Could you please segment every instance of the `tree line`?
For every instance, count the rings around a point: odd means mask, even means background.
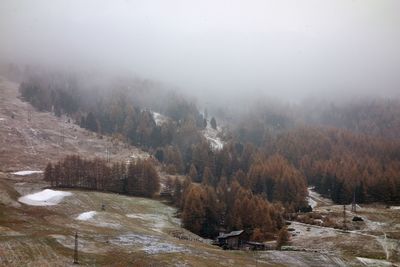
[[[39,110],[53,112],[58,116],[65,114],[71,117],[79,126],[100,134],[113,134],[121,136],[127,141],[135,145],[148,148],[157,148],[172,144],[178,147],[182,152],[187,148],[188,144],[197,142],[202,138],[199,132],[207,126],[207,120],[198,110],[193,102],[173,92],[167,93],[156,87],[140,81],[127,81],[123,83],[114,83],[109,86],[116,86],[111,90],[98,85],[86,85],[91,82],[73,75],[54,73],[43,73],[29,76],[20,85],[19,89],[21,96]],[[154,119],[153,111],[160,110],[171,119],[157,125]],[[212,127],[216,127],[216,120],[212,117],[211,122]],[[147,97],[154,95],[153,104]],[[159,98],[163,99],[162,104],[158,103]]]
[[[49,162],[45,168],[44,179],[50,183],[52,187],[74,188],[78,188],[101,191],[118,193],[137,196],[151,197],[160,190],[160,178],[153,164],[150,159],[144,160],[138,160],[129,164],[117,162],[110,164],[103,160],[98,158],[92,159],[83,159],[77,155],[71,155],[58,162],[54,163]]]
[[[266,199],[260,195],[253,194],[251,190],[243,188],[236,179],[229,183],[225,178],[221,179],[216,187],[206,184],[193,183],[188,176],[183,182],[176,178],[173,184],[173,202],[178,208],[181,213],[181,217],[183,226],[191,231],[204,237],[215,238],[220,231],[245,230],[250,236],[250,240],[261,241],[270,240],[274,239],[279,230],[284,227],[284,207],[278,203],[271,203]]]

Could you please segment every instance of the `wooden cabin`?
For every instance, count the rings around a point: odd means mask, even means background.
[[[240,231],[233,231],[229,233],[220,233],[220,234],[217,238],[219,246],[220,246],[225,249],[240,249],[243,245],[245,242],[246,237],[245,239],[246,233],[242,230],[238,230]]]

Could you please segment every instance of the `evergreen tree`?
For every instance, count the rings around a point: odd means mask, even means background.
[[[216,121],[214,117],[212,117],[210,121],[210,124],[212,128],[216,130],[217,129],[217,125]]]
[[[86,128],[94,132],[97,132],[98,130],[98,124],[96,119],[93,113],[91,112],[89,112],[86,118],[85,123]]]
[[[51,182],[51,185],[53,188],[55,180],[54,182],[53,166],[51,163],[48,163],[45,169],[44,176],[44,180],[50,182]]]

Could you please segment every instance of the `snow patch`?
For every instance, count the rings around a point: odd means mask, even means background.
[[[307,197],[308,205],[311,206],[312,210],[313,209],[317,206],[317,202],[312,198],[313,193],[312,190],[311,192],[312,188],[308,188],[308,192],[309,196]]]
[[[356,257],[358,260],[366,266],[394,266],[389,261],[383,260],[372,259],[368,258],[360,257]]]
[[[149,235],[144,235],[132,233],[121,235],[114,238],[109,242],[117,245],[130,246],[140,246],[142,250],[148,254],[171,253],[189,252],[190,251],[186,248],[166,242],[161,240],[157,237]]]
[[[310,197],[308,197],[308,205],[312,206],[310,207],[314,209],[317,205],[317,202]]]
[[[91,219],[95,216],[97,212],[95,211],[89,211],[87,212],[81,213],[80,215],[75,218],[78,220],[86,221]]]
[[[99,213],[95,211],[87,211],[89,212],[84,212],[78,215],[75,219],[78,220],[91,224],[95,226],[100,227],[115,229],[119,229],[123,226],[116,221],[109,218],[109,214],[105,213]]]
[[[20,176],[25,176],[39,173],[43,173],[43,171],[19,171],[18,172],[14,172],[11,174],[15,175]]]
[[[400,206],[391,206],[390,209],[395,210],[400,210]]]
[[[35,206],[47,206],[56,205],[60,202],[61,202],[64,197],[73,195],[69,192],[51,190],[49,189],[45,189],[45,190],[32,194],[27,195],[19,198],[18,201],[25,204]]]
[[[207,121],[207,127],[202,132],[204,136],[209,142],[211,146],[214,150],[220,150],[223,148],[224,144],[224,143],[218,136],[219,133],[221,132],[219,128],[217,126],[217,129],[213,129],[210,125],[210,123],[211,122]]]
[[[153,118],[157,126],[159,126],[167,122],[169,119],[168,117],[161,114],[157,112],[152,112]]]
[[[7,119],[3,118],[0,118],[0,121],[5,121]]]

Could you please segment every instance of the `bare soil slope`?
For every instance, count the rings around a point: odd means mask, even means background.
[[[111,160],[128,160],[133,154],[137,156],[147,156],[147,153],[127,144],[108,137],[99,138],[96,134],[81,128],[66,117],[59,118],[47,112],[38,112],[28,103],[22,101],[19,97],[18,88],[18,84],[9,81],[0,77],[0,171],[6,172],[23,170],[27,169],[42,170],[48,161],[54,161],[62,158],[69,154],[77,153],[86,157],[107,157],[107,150]]]

